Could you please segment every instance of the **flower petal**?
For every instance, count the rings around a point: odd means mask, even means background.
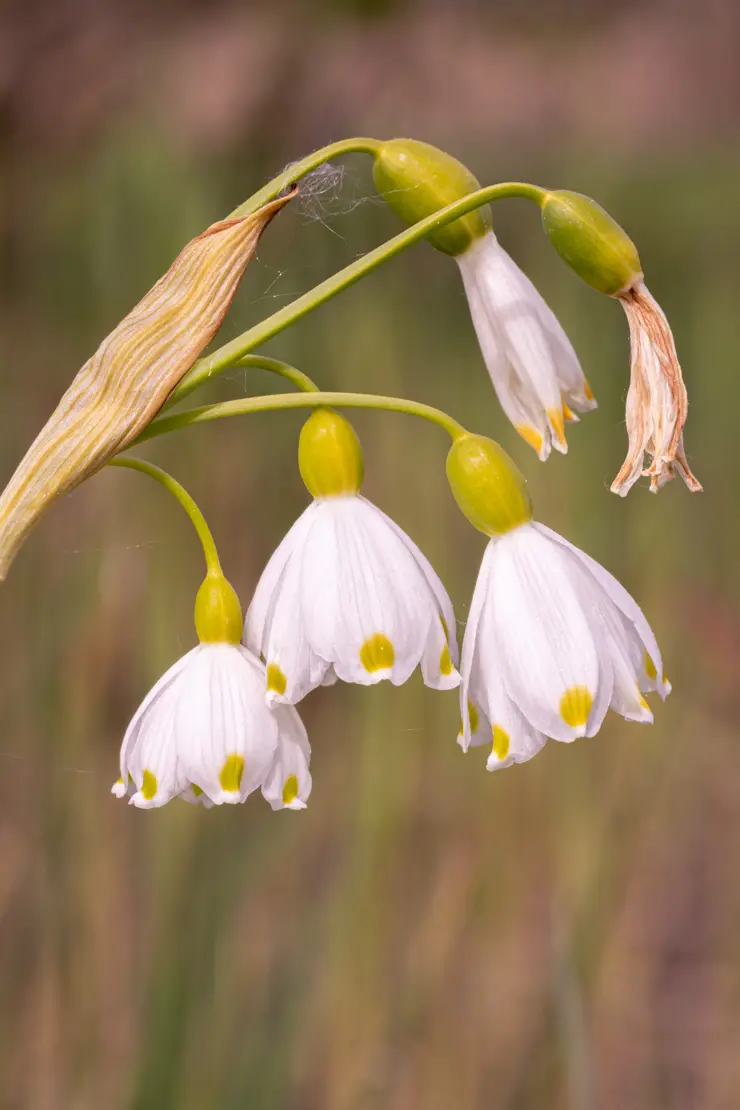
[[[178,797],[189,804],[203,807],[208,809],[212,808],[213,804],[206,794],[196,785],[191,783],[187,788],[179,793]]]
[[[128,782],[130,756],[136,744],[143,723],[155,704],[178,677],[182,670],[187,667],[192,656],[199,651],[201,647],[196,647],[175,662],[160,678],[147,695],[135,713],[127,729],[121,746],[120,757],[121,785]],[[125,787],[122,792],[116,791],[117,796],[122,797],[126,792]]]
[[[460,697],[461,719],[461,731],[458,740],[463,751],[482,742],[488,743],[489,728],[485,730],[488,734],[481,740],[479,715],[481,707],[472,701],[471,681],[473,677],[473,666],[477,664],[478,638],[482,612],[489,592],[489,580],[493,549],[493,542],[489,542],[485,551],[471,601],[463,639],[461,663],[460,668],[461,676]]]
[[[555,547],[530,525],[524,525],[494,542],[490,579],[490,606],[497,640],[502,646],[501,664],[505,691],[534,729],[562,741],[597,731],[611,698],[612,675],[603,671],[579,585]]]
[[[262,786],[262,794],[274,810],[288,808],[296,810],[305,808],[313,784],[309,768],[311,751],[305,728],[296,710],[291,706],[280,706],[274,711],[278,729],[278,745],[273,764]]]
[[[178,706],[177,724],[182,763],[188,781],[203,790],[215,804],[243,802],[248,795],[262,784],[272,764],[277,746],[277,725],[264,700],[264,668],[242,645],[207,644],[190,668]]]
[[[550,456],[551,436],[544,409],[539,401],[528,376],[522,379],[510,358],[504,333],[498,314],[497,299],[492,300],[486,275],[487,257],[491,250],[488,244],[486,250],[468,251],[458,259],[472,319],[486,367],[500,403],[507,417],[522,436],[535,450],[542,462]],[[494,237],[495,252],[501,249]]]
[[[457,666],[459,657],[456,634],[456,624],[453,606],[448,593],[439,577],[427,558],[406,532],[379,508],[359,494],[358,499],[392,531],[408,550],[421,571],[435,599],[446,629],[447,641],[453,664]]]
[[[329,669],[329,663],[314,652],[308,639],[303,614],[304,547],[302,542],[289,561],[275,590],[264,628],[262,649],[266,666],[266,697],[268,705],[295,704],[311,690],[322,683]],[[310,520],[315,525],[319,518],[315,513]],[[311,528],[304,531],[304,538],[310,534]]]
[[[437,602],[425,576],[409,548],[387,524],[386,519],[362,498],[354,496],[326,499],[305,544],[302,596],[302,610],[307,637],[317,655],[331,662],[339,679],[369,685],[388,677],[396,685],[404,683],[421,660],[431,622],[439,619]]]
[[[597,407],[597,403],[586,380],[577,355],[573,346],[553,311],[544,299],[538,293],[537,311],[543,330],[546,334],[553,357],[558,383],[566,403],[581,412],[591,411]]]
[[[473,321],[487,368],[505,413],[526,441],[535,449],[542,460],[548,457],[551,446],[566,454],[565,420],[577,420],[572,410],[586,411],[596,406],[593,396],[585,379],[575,352],[561,325],[534,285],[499,244],[491,231],[458,258]]]
[[[476,744],[486,743],[491,749],[487,764],[487,770],[501,769],[531,759],[545,745],[547,738],[543,733],[533,728],[510,699],[505,690],[501,666],[502,646],[497,638],[493,611],[487,596],[483,604],[470,671],[468,714],[472,705],[477,712],[478,735],[472,741]],[[491,542],[490,567],[494,564],[495,542]]]
[[[611,708],[628,720],[646,723],[653,723],[653,714],[642,692],[641,685],[644,652],[641,641],[634,627],[628,625],[621,613],[609,602],[607,606],[600,606],[600,612],[605,625],[604,645],[610,656],[614,679]]]
[[[316,510],[316,503],[312,502],[287,533],[269,560],[259,580],[246,617],[243,642],[257,657],[263,652],[265,631],[269,613],[274,603],[274,596],[284,575],[286,567],[295,553],[300,551],[305,535],[310,527]]]
[[[152,705],[150,710],[142,720],[135,743],[128,757],[129,775],[135,789],[129,783],[130,803],[139,808],[151,808],[163,805],[180,792],[187,782],[179,761],[176,743],[176,713],[181,684],[176,682],[170,685]]]
[[[426,643],[421,660],[421,669],[424,682],[428,687],[439,690],[446,690],[455,688],[460,685],[460,675],[454,665],[448,639],[447,627],[440,616],[432,619],[427,634]]]
[[[662,657],[655,636],[642,611],[627,590],[599,563],[555,532],[539,522],[533,522],[532,527],[541,534],[569,551],[593,577],[602,591],[608,596],[630,625],[634,627],[644,647],[647,659],[647,676],[653,680],[654,685],[643,685],[643,689],[657,689],[664,701],[671,688],[664,675]]]
[[[563,429],[561,392],[555,360],[555,350],[567,349],[569,343],[559,324],[543,312],[544,302],[533,284],[500,245],[492,233],[473,248],[480,256],[479,282],[490,313],[495,322],[505,356],[521,385],[520,395],[532,394],[537,403],[537,412],[545,416],[551,432],[552,445],[562,452],[568,451]],[[554,327],[563,337],[557,349],[552,346],[551,336]]]

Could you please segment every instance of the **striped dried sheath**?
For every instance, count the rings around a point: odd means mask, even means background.
[[[13,559],[30,530],[49,504],[98,470],[144,429],[220,327],[234,296],[243,273],[268,222],[293,194],[277,199],[249,216],[217,222],[185,246],[167,272],[112,332],[80,371],[19,465],[0,499],[0,580],[5,578]]]

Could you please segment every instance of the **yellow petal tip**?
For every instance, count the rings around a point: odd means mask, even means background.
[[[282,797],[283,805],[288,806],[294,801],[298,794],[298,783],[296,775],[290,775],[286,780],[283,787]]]
[[[548,409],[547,414],[549,422],[558,441],[563,448],[567,448],[567,442],[565,434],[565,423],[562,409]]]
[[[492,729],[492,752],[499,760],[503,761],[508,755],[510,747],[510,738],[508,733],[500,725],[494,725]]]
[[[519,434],[525,441],[529,445],[540,455],[543,445],[543,437],[535,428],[529,425],[517,425],[516,429]]]
[[[268,691],[272,691],[280,695],[284,695],[287,687],[287,680],[286,676],[278,665],[274,663],[270,663],[267,667],[266,676],[266,687]]]
[[[359,652],[360,660],[365,670],[369,673],[373,673],[383,670],[390,670],[393,666],[395,658],[395,652],[392,643],[388,637],[381,633],[377,633],[363,643]]]
[[[565,723],[571,728],[578,729],[586,726],[593,703],[593,697],[586,686],[573,686],[566,690],[560,701],[560,714]]]
[[[222,789],[227,792],[235,793],[239,790],[244,769],[245,762],[243,756],[237,754],[233,754],[228,756],[220,772],[219,779]]]

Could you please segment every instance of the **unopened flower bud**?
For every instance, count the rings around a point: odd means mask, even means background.
[[[618,295],[633,286],[643,275],[637,248],[627,234],[603,208],[590,198],[575,192],[559,190],[547,194],[542,206],[542,219],[545,232],[556,251],[584,281],[598,291],[611,296]]]
[[[234,588],[220,572],[209,572],[200,587],[196,596],[194,619],[198,637],[201,643],[226,643],[234,645],[240,643],[243,630],[243,620],[241,606]]]
[[[502,535],[531,520],[533,511],[525,479],[512,460],[495,441],[479,435],[465,434],[454,441],[448,455],[446,466],[448,481],[458,506],[474,527],[489,536]]]
[[[410,139],[394,139],[380,145],[375,158],[374,178],[377,189],[391,209],[408,224],[414,224],[481,188],[477,179],[461,162],[430,144]],[[473,242],[492,229],[489,206],[483,206],[430,233],[427,238],[433,246],[444,253],[456,256],[467,250]]]
[[[322,407],[313,412],[301,430],[298,455],[301,476],[310,493],[316,498],[339,496],[358,493],[364,478],[364,465],[361,445],[353,427],[342,415],[327,407]]]

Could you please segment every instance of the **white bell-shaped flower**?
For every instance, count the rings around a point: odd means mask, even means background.
[[[490,744],[489,771],[527,760],[540,750],[549,737],[565,742],[597,733],[609,707],[631,721],[652,722],[653,716],[644,694],[655,689],[664,700],[670,691],[657,642],[640,608],[624,588],[600,565],[551,530],[536,522],[524,522],[489,541],[474,593],[463,643],[461,701],[462,729],[459,741],[464,750],[474,744]]]
[[[501,246],[492,230],[488,231],[456,258],[462,275],[472,318],[486,365],[503,410],[517,430],[543,461],[549,457],[551,447],[566,454],[565,422],[578,420],[576,411],[584,412],[596,408],[596,401],[580,366],[578,358],[560,323],[530,280]]]
[[[532,505],[523,476],[499,445],[488,438],[467,433],[454,440],[447,459],[447,474],[456,503],[474,526],[490,537],[473,596],[463,642],[461,669],[461,745],[465,751],[472,744],[490,744],[489,770],[528,760],[540,750],[549,736],[564,742],[597,732],[610,705],[628,719],[649,722],[654,718],[643,693],[656,689],[664,699],[671,689],[662,672],[662,659],[654,636],[638,605],[605,569],[552,531],[532,520]]]
[[[298,702],[314,687],[335,680],[370,685],[389,678],[396,686],[405,682],[420,663],[425,684],[440,690],[459,685],[453,605],[433,569],[410,538],[379,509],[359,494],[315,499],[291,529],[270,560],[258,584],[245,623],[245,643],[266,661],[268,702]]]
[[[208,576],[199,593],[195,616],[201,643],[179,660],[163,675],[142,703],[126,732],[121,749],[121,776],[111,789],[117,797],[129,796],[131,803],[143,809],[161,806],[176,796],[203,805],[244,802],[259,786],[273,808],[303,808],[311,789],[310,750],[304,728],[296,711],[287,705],[273,711],[264,703],[265,667],[238,639],[242,629],[241,612],[232,589],[223,577]]]
[[[450,599],[432,567],[410,538],[381,511],[358,493],[362,478],[361,450],[351,425],[332,410],[322,409],[314,413],[303,428],[299,453],[302,475],[315,499],[295,523],[270,560],[258,584],[245,623],[245,644],[265,661],[267,672],[267,699],[270,704],[295,703],[318,685],[340,680],[367,685],[389,678],[396,685],[404,683],[419,664],[426,684],[441,690],[459,685],[454,615]]]

